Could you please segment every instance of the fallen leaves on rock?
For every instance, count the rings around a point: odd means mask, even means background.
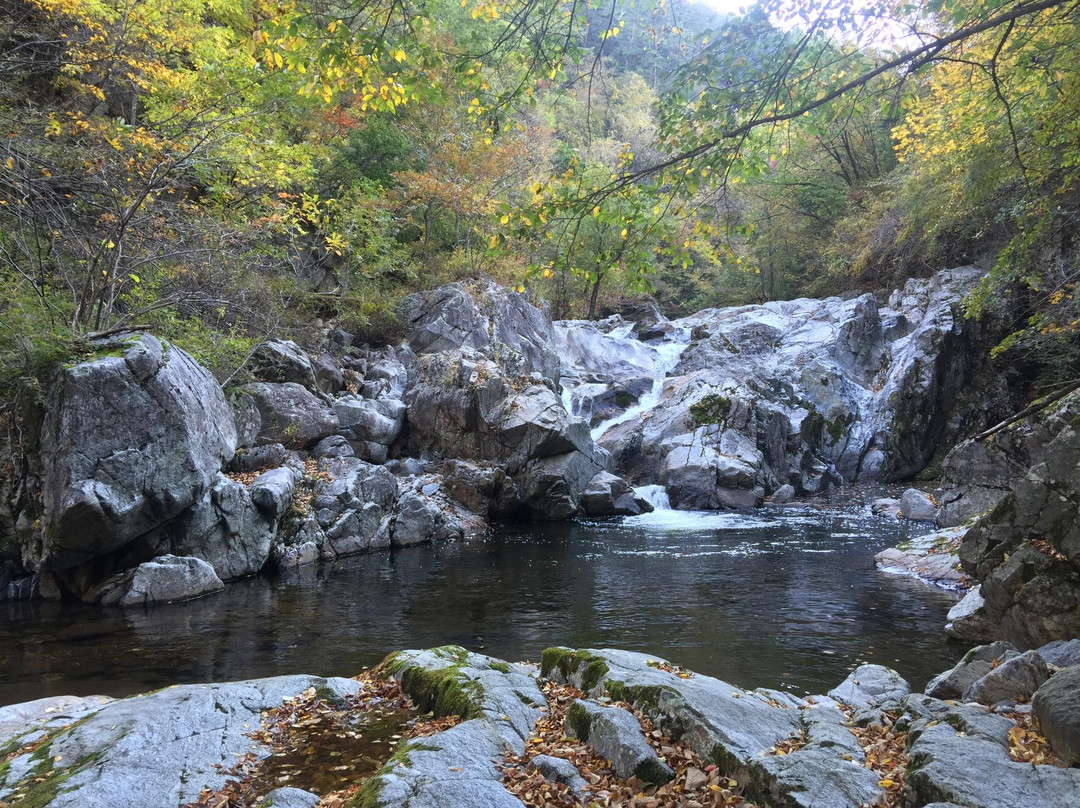
[[[251,808],[270,790],[288,785],[322,795],[321,808],[342,808],[365,780],[380,769],[392,755],[399,741],[440,731],[460,721],[459,717],[435,718],[431,714],[421,715],[394,679],[383,678],[376,669],[355,678],[361,685],[359,692],[336,703],[325,700],[314,687],[284,701],[280,707],[263,713],[261,727],[248,735],[269,750],[268,756],[246,755],[227,771],[228,781],[218,790],[204,790],[198,799],[183,808]]]
[[[501,765],[506,789],[530,808],[676,808],[754,808],[741,797],[739,783],[721,774],[715,765],[703,760],[690,749],[656,729],[648,717],[628,704],[619,702],[613,704],[629,710],[637,716],[650,746],[676,771],[675,779],[662,786],[647,785],[636,777],[621,781],[611,769],[610,762],[600,757],[581,741],[564,737],[564,724],[567,708],[574,699],[585,697],[580,691],[570,686],[547,681],[542,687],[548,703],[546,713],[538,720],[522,755],[508,754]],[[586,785],[581,793],[576,794],[566,785],[549,780],[530,763],[536,755],[549,755],[573,763]]]
[[[1046,540],[1032,540],[1031,543],[1039,552],[1055,561],[1062,562],[1068,562],[1068,558]]]
[[[677,665],[673,665],[665,661],[656,661],[650,660],[645,663],[650,667],[669,673],[683,679],[688,679],[693,678],[695,674],[691,671]]]
[[[767,752],[771,755],[782,756],[796,752],[805,746],[809,741],[808,735],[804,732],[802,733],[794,734],[788,738],[778,743]],[[770,700],[770,704],[779,708],[779,703],[774,700]]]
[[[907,751],[907,733],[894,729],[899,714],[882,712],[877,720],[864,727],[852,726],[848,729],[856,738],[865,755],[864,766],[879,776],[878,785],[885,790],[883,798],[876,803],[883,808],[891,808],[901,805],[905,786],[908,760]],[[845,712],[851,717],[853,710],[846,708]]]
[[[1062,767],[1066,766],[1053,752],[1048,742],[1041,734],[1037,721],[1030,712],[1012,712],[1005,715],[1017,724],[1008,731],[1009,757],[1014,761],[1036,765],[1052,765]]]

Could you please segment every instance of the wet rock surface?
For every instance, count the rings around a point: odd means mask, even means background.
[[[851,808],[896,801],[903,792],[911,804],[994,808],[1003,804],[1071,807],[1080,795],[1080,770],[1016,758],[1019,713],[998,714],[983,706],[910,693],[895,673],[879,666],[862,666],[829,696],[803,698],[778,691],[744,690],[641,654],[614,650],[547,649],[541,667],[505,662],[453,646],[391,654],[382,667],[421,710],[448,719],[444,729],[400,741],[383,767],[348,791],[357,806],[387,808],[434,806],[523,806],[512,785],[529,772],[585,805],[599,790],[624,781],[633,793],[674,777],[672,799],[687,800],[693,793],[733,792],[765,808]],[[0,740],[14,739],[16,750],[0,778],[0,801],[36,778],[63,784],[41,806],[178,805],[224,786],[227,766],[246,756],[256,761],[272,752],[265,737],[245,734],[265,711],[312,688],[334,701],[361,689],[358,681],[296,676],[220,685],[187,686],[123,700],[55,699],[0,709]],[[1046,714],[1047,733],[1067,757],[1075,733],[1071,668],[1056,672],[1040,689],[1035,709]],[[553,690],[540,688],[545,678],[585,690],[569,703],[556,731],[595,749],[594,765],[611,768],[603,781],[561,742],[525,755],[535,735],[552,731],[540,719],[556,707]],[[309,806],[323,796],[299,789],[277,789],[258,796],[256,804]],[[1001,643],[974,650],[963,663],[970,666],[1014,652]],[[684,755],[675,770],[656,750],[674,751],[676,744],[694,749],[700,763],[688,766]],[[640,722],[655,728],[661,740],[648,744]],[[36,741],[49,756],[17,750]]]

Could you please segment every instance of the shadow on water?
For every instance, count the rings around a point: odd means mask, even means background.
[[[146,611],[99,610],[78,604],[0,603],[1,705],[60,693],[124,695],[178,682],[222,681],[300,672],[350,676],[396,649],[454,643],[510,660],[535,659],[552,644],[637,649],[736,684],[821,692],[837,684],[854,665],[867,660],[895,667],[917,685],[950,666],[960,654],[943,639],[942,624],[955,596],[909,579],[888,576],[873,569],[873,553],[908,537],[904,526],[856,513],[801,511],[713,514],[666,511],[632,519],[502,526],[490,540],[406,549],[342,560],[277,580],[254,578],[230,584],[222,594]]]

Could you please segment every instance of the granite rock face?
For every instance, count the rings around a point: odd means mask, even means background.
[[[95,557],[117,552],[138,537],[176,517],[194,504],[215,480],[219,468],[236,450],[236,432],[232,413],[216,380],[185,352],[144,332],[113,337],[95,344],[98,355],[77,364],[57,369],[51,379],[41,433],[41,513],[37,528],[27,524],[23,537],[23,563],[31,570],[69,570]]]
[[[1035,648],[1053,640],[1076,638],[1080,633],[1080,393],[1072,393],[1039,418],[1046,432],[1053,435],[1043,451],[1043,459],[1033,465],[1015,487],[994,509],[979,519],[965,537],[959,554],[965,570],[981,582],[982,614],[997,637],[1008,639],[1022,648]]]
[[[882,306],[870,294],[853,299],[797,300],[701,311],[687,318],[642,327],[616,316],[594,323],[572,321],[556,323],[556,338],[563,361],[563,397],[570,411],[590,419],[595,440],[614,455],[615,472],[636,483],[664,482],[676,508],[754,507],[767,495],[790,485],[796,494],[815,494],[846,480],[903,479],[921,470],[940,447],[960,438],[959,429],[972,419],[980,426],[1011,406],[1007,395],[995,398],[991,407],[950,421],[940,415],[956,408],[960,391],[976,379],[998,337],[995,325],[964,320],[956,314],[956,305],[982,274],[968,267],[942,272],[927,280],[911,280]],[[918,518],[932,520],[936,509],[923,507]],[[596,422],[598,407],[608,417]]]

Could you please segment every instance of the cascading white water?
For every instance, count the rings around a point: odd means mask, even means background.
[[[593,442],[598,440],[610,429],[654,408],[659,402],[662,395],[664,382],[668,375],[675,367],[689,343],[689,329],[681,329],[673,335],[673,340],[654,346],[648,346],[655,354],[652,383],[650,390],[642,396],[637,403],[621,413],[600,423],[590,431]]]
[[[671,504],[666,489],[663,485],[655,484],[641,486],[635,487],[635,493],[650,503],[653,507],[655,511],[664,511],[671,510]]]

